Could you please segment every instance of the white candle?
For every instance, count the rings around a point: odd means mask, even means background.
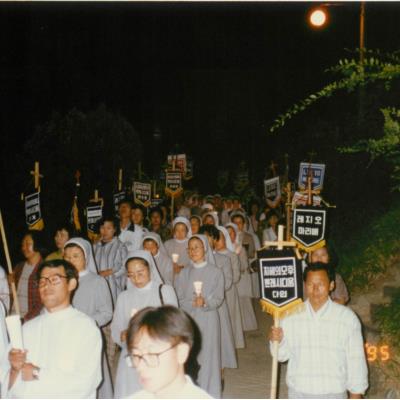
[[[12,348],[17,349],[23,350],[24,349],[22,332],[21,320],[19,315],[12,315],[5,318],[6,322],[7,328],[9,335]]]
[[[199,296],[201,295],[202,291],[203,282],[201,281],[195,281],[193,282],[194,290],[196,295]]]
[[[172,259],[174,263],[177,263],[179,258],[179,254],[173,253],[172,255]]]

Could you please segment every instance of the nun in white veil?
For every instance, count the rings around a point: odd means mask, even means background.
[[[204,224],[208,224],[212,225],[217,226],[219,225],[219,221],[218,214],[216,211],[209,211],[202,215],[202,223]]]
[[[226,300],[227,292],[233,287],[233,273],[230,259],[225,255],[214,251],[214,244],[220,235],[218,230],[215,226],[209,225],[203,225],[201,232],[205,234],[210,246],[214,260],[211,261],[222,270],[224,279],[224,300],[218,310],[220,320],[221,334],[221,361],[222,371],[225,368],[237,368],[237,361],[235,347],[235,343],[230,314]]]
[[[242,321],[243,330],[246,331],[257,329],[257,322],[253,306],[251,299],[253,294],[251,276],[249,270],[248,259],[245,248],[240,244],[240,233],[236,224],[232,223],[228,223],[225,227],[226,227],[235,249],[235,252],[238,256],[240,261],[240,279],[237,285]]]
[[[242,320],[240,308],[238,291],[237,286],[241,277],[240,264],[239,256],[235,252],[235,248],[233,244],[226,228],[221,226],[217,227],[220,232],[219,240],[215,244],[215,251],[220,254],[227,256],[230,259],[232,268],[232,286],[225,292],[225,296],[231,320],[233,336],[234,336],[235,346],[237,349],[245,347]]]
[[[111,325],[111,331],[113,340],[122,348],[118,364],[115,385],[115,398],[124,398],[141,389],[136,370],[128,365],[129,361],[126,342],[126,333],[131,317],[138,311],[145,307],[158,307],[162,305],[169,305],[178,306],[177,298],[174,290],[171,286],[164,284],[155,264],[153,257],[148,251],[142,250],[138,250],[133,252],[129,252],[124,264],[127,272],[128,280],[127,289],[118,296],[113,319]]]
[[[160,236],[154,232],[149,232],[144,235],[142,241],[143,249],[148,251],[152,254],[161,277],[166,284],[171,285],[173,284],[173,276],[174,272],[173,267],[173,263],[166,250]]]
[[[201,351],[198,356],[200,367],[197,384],[215,398],[221,398],[221,351],[220,322],[218,310],[224,300],[224,277],[222,271],[214,263],[214,258],[207,239],[204,235],[195,235],[190,238],[188,245],[191,262],[189,266],[183,269],[176,278],[175,285],[181,308],[191,315],[200,329],[202,341]],[[197,293],[195,288],[200,289]]]
[[[111,292],[107,282],[104,277],[98,276],[91,243],[83,238],[76,237],[68,240],[64,246],[64,258],[72,264],[79,272],[79,279],[78,286],[74,293],[72,300],[73,307],[91,317],[101,329],[110,323],[113,313],[113,306]],[[113,396],[113,390],[109,364],[108,364],[105,350],[103,347],[102,364],[102,368],[103,380],[98,389],[98,398],[109,398]]]
[[[177,217],[172,221],[173,238],[168,240],[164,243],[168,254],[174,262],[174,270],[176,274],[180,273],[181,269],[189,265],[190,265],[190,261],[187,250],[188,245],[188,241],[192,234],[190,221],[184,217]],[[173,254],[178,254],[178,260],[176,263],[174,260]]]
[[[240,235],[241,239],[241,244],[246,247],[249,265],[255,260],[257,256],[257,252],[261,247],[260,241],[257,235],[253,232],[249,231],[249,227],[250,223],[248,216],[243,212],[237,211],[231,215],[231,220],[237,222],[236,217],[240,217],[243,221],[243,225],[239,226]],[[252,291],[252,297],[256,298],[260,298],[259,275],[258,271],[251,271]]]

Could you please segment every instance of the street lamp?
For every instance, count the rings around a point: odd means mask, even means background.
[[[337,4],[335,3],[327,3],[320,6],[316,7],[310,10],[308,18],[310,25],[316,28],[321,28],[327,24],[329,16],[328,12],[326,7],[335,6],[342,6],[342,3]],[[359,29],[359,57],[361,68],[364,60],[365,46],[364,40],[365,36],[365,2],[361,0],[360,5],[360,12],[359,16],[360,20]]]
[[[312,26],[319,28],[323,26],[327,21],[327,14],[325,10],[321,8],[316,8],[311,11],[311,12],[309,16],[309,20]]]

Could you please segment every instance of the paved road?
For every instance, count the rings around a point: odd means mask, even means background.
[[[225,369],[225,388],[223,394],[223,398],[270,398],[271,367],[272,359],[269,351],[267,337],[270,327],[272,323],[272,319],[269,315],[262,312],[258,303],[254,303],[259,327],[256,331],[246,332],[246,348],[238,351],[238,369]],[[287,398],[287,388],[285,383],[286,365],[280,366],[280,373],[279,398]]]

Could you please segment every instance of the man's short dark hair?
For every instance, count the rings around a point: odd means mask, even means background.
[[[52,260],[46,261],[40,264],[37,271],[36,275],[36,279],[39,280],[41,276],[41,274],[44,268],[56,268],[63,267],[68,281],[72,279],[76,279],[78,281],[79,274],[75,267],[69,262],[63,259],[54,259],[56,260]]]
[[[96,227],[98,232],[100,228],[100,227],[104,225],[107,222],[109,222],[113,224],[115,231],[114,237],[115,236],[119,236],[120,232],[120,226],[118,221],[117,218],[112,215],[106,215],[96,222]]]
[[[305,269],[303,273],[303,278],[304,282],[306,281],[308,273],[311,272],[321,271],[325,271],[327,274],[330,283],[331,281],[335,282],[335,270],[331,263],[327,263],[318,262],[314,263],[310,263]]]
[[[118,204],[118,209],[122,204],[126,204],[132,208],[132,201],[128,199],[122,199]]]
[[[141,329],[145,329],[147,334],[152,338],[170,342],[171,344],[186,343],[192,348],[194,341],[195,334],[193,324],[195,324],[192,318],[184,311],[173,306],[164,306],[156,308],[152,307],[147,307],[141,310],[131,318],[128,328],[127,337],[128,350],[131,351],[134,344],[135,337]]]
[[[202,225],[199,230],[199,234],[208,234],[211,238],[215,240],[219,240],[220,236],[220,231],[214,225],[206,224],[204,225]]]
[[[158,207],[154,207],[150,209],[149,214],[150,219],[151,217],[154,213],[158,213],[160,216],[162,220],[164,216],[163,210],[160,207],[156,206]]]
[[[73,235],[73,227],[68,223],[58,223],[55,228],[54,232],[56,233],[63,230],[67,232],[70,239]]]
[[[139,204],[134,203],[132,207],[132,210],[134,210],[138,209],[142,212],[143,216],[146,216],[146,208]]]

